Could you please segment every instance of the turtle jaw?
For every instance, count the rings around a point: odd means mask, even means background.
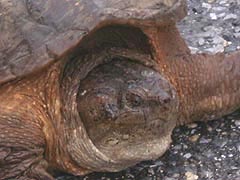
[[[142,161],[159,158],[168,148],[171,142],[171,132],[175,126],[175,122],[169,120],[168,122],[160,120],[154,120],[157,122],[154,122],[155,126],[152,126],[144,124],[131,124],[127,126],[119,124],[119,125],[115,127],[111,127],[111,130],[99,139],[95,139],[90,137],[92,141],[96,147],[100,152],[104,154],[110,159],[118,164],[118,167],[110,170],[113,171],[118,171],[130,166],[134,165]]]
[[[108,120],[101,124],[96,123],[95,126],[85,126],[86,130],[88,134],[89,138],[97,149],[103,154],[108,157],[111,161],[116,163],[118,166],[113,168],[106,171],[117,171],[121,170],[145,160],[155,159],[161,156],[168,149],[171,142],[171,136],[173,128],[176,126],[176,118],[177,120],[175,109],[169,112],[169,115],[155,117],[148,113],[141,111],[128,111],[121,113],[114,121],[114,123]]]

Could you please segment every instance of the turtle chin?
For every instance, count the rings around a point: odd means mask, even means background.
[[[171,142],[171,134],[174,127],[175,127],[175,123],[172,121],[168,121],[156,120],[151,124],[119,124],[108,129],[107,133],[104,133],[97,137],[97,138],[90,135],[92,141],[99,151],[100,151],[114,161],[119,163],[119,169],[117,171],[136,164],[141,161],[159,158],[168,148]]]

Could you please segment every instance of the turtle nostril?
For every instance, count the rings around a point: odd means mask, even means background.
[[[156,99],[156,100],[160,106],[161,105],[167,104],[171,101],[171,97],[169,96],[164,97],[160,96],[159,95]]]
[[[170,97],[167,97],[162,100],[164,104],[168,103],[172,100],[171,99]]]

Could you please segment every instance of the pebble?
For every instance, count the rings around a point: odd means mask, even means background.
[[[201,135],[194,135],[190,137],[189,136],[189,140],[192,142],[194,142],[198,141],[198,140],[200,136]]]
[[[240,152],[240,143],[238,143],[237,146],[236,146],[238,151]]]
[[[210,13],[210,18],[213,20],[217,20],[217,15],[214,13]]]
[[[239,33],[240,31],[240,27],[235,27],[234,30],[235,33]]]
[[[172,147],[174,148],[172,149],[177,150],[181,150],[182,149],[182,145],[177,145]]]
[[[210,9],[212,6],[209,4],[204,2],[203,4],[202,2],[202,7],[205,8]]]
[[[183,157],[187,159],[191,158],[192,157],[191,153],[188,153],[183,156]]]
[[[234,37],[236,38],[240,38],[240,33],[234,33]]]
[[[207,3],[212,3],[216,1],[214,0],[206,0],[209,2]]]
[[[240,120],[237,120],[234,122],[237,127],[240,127]]]
[[[213,128],[209,126],[208,125],[207,130],[210,132],[214,131],[213,130]]]
[[[233,14],[229,14],[225,16],[224,19],[225,20],[233,19],[237,19],[239,17],[237,15]]]
[[[204,46],[205,42],[204,38],[199,38],[198,43],[201,47],[203,44]]]
[[[202,172],[203,177],[208,178],[209,179],[213,177],[213,172],[207,171],[208,170]]]
[[[201,138],[199,142],[201,144],[206,144],[212,141],[212,139],[209,139]]]
[[[217,45],[213,45],[215,46],[211,48],[207,48],[205,49],[207,53],[208,52],[211,54],[215,54],[217,52],[224,52],[224,45],[219,44]]]
[[[219,18],[221,18],[226,16],[226,13],[221,13],[216,16]]]
[[[198,180],[198,176],[194,174],[191,172],[187,172],[185,173],[186,179],[187,180]]]
[[[224,12],[222,13],[227,14],[223,11],[227,11],[226,7],[216,6],[218,7],[214,7],[213,6],[212,11],[219,12]]]

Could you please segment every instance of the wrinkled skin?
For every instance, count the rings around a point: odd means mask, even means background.
[[[1,44],[3,50],[8,39],[13,46],[13,56],[9,53],[4,54],[16,65],[4,63],[0,74],[7,79],[1,79],[0,94],[0,179],[39,180],[53,180],[52,173],[58,170],[64,171],[75,175],[82,175],[95,171],[118,171],[144,160],[155,159],[163,154],[171,144],[171,135],[173,128],[177,125],[199,120],[210,120],[236,110],[240,105],[240,52],[227,55],[222,54],[212,55],[201,54],[191,55],[187,46],[179,34],[173,21],[167,22],[168,17],[162,11],[159,16],[146,16],[150,19],[140,20],[149,12],[148,8],[140,12],[130,8],[116,15],[129,19],[129,12],[133,11],[138,18],[134,20],[113,19],[104,25],[100,25],[80,42],[78,38],[84,35],[81,28],[74,28],[69,31],[70,26],[56,23],[60,31],[45,31],[45,28],[54,25],[50,22],[59,19],[68,24],[75,13],[79,16],[76,20],[76,25],[82,24],[90,25],[89,21],[82,23],[79,19],[93,20],[92,27],[100,20],[97,12],[92,19],[88,19],[92,3],[84,1],[86,13],[82,17],[81,8],[63,0],[57,1],[44,1],[44,6],[38,6],[37,1],[28,1],[35,9],[34,19],[39,18],[38,13],[47,9],[42,20],[50,20],[48,24],[41,24],[29,22],[28,16],[19,23],[24,22],[25,36],[18,36],[7,29],[15,30],[16,26],[6,17],[6,28],[10,33]],[[23,72],[32,74],[22,74],[21,68],[26,66],[18,58],[24,57],[24,62],[29,61],[28,56],[22,56],[26,45],[28,49],[27,53],[37,56],[31,56],[30,60],[34,59]],[[57,3],[62,2],[67,13],[62,17],[56,16],[62,13]],[[18,0],[16,4],[20,12],[24,14],[23,1]],[[5,3],[12,11],[7,12],[14,18],[18,17],[18,10],[14,15],[12,7]],[[33,31],[29,37],[32,43],[21,39]],[[16,35],[22,43],[12,42]],[[43,36],[49,47],[41,41]],[[164,19],[157,24],[158,17]],[[37,65],[42,67],[33,71]],[[101,7],[94,12],[102,11]],[[39,28],[43,31],[35,32]],[[79,30],[81,35],[76,35]]]

